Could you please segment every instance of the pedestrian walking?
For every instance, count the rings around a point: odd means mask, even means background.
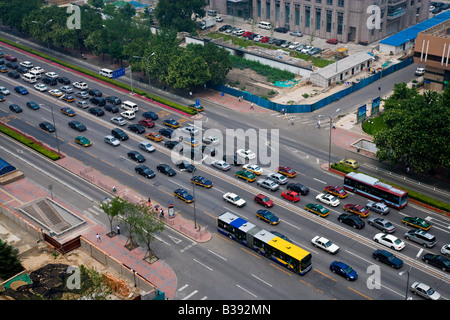
[[[240,95],[238,99],[239,101],[240,103],[241,101],[241,97]]]
[[[320,120],[318,120],[317,122],[317,126],[320,130]]]
[[[148,206],[151,207],[152,207],[151,198],[148,198]]]
[[[101,242],[101,238],[99,234],[98,233],[96,234],[97,242]]]
[[[119,236],[120,234],[120,227],[118,224],[116,227],[116,231]]]
[[[332,127],[332,129],[336,129],[336,124],[333,120]]]
[[[159,213],[160,211],[160,216],[163,220],[164,218],[164,212],[162,208],[161,207]]]
[[[294,126],[294,117],[291,117],[291,125]]]
[[[253,104],[253,102],[251,102],[250,109],[254,109]]]
[[[192,91],[189,92],[190,98],[194,97],[193,96],[193,95]]]

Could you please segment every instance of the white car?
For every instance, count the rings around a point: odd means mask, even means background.
[[[134,112],[130,110],[125,111],[120,113],[121,116],[130,120],[134,119],[136,117]]]
[[[314,47],[307,45],[299,52],[307,54],[308,51]]]
[[[211,162],[211,165],[215,167],[224,171],[230,170],[231,167],[230,166],[228,163],[222,160],[215,160]]]
[[[42,92],[47,91],[48,89],[46,85],[41,83],[34,85],[34,88],[39,91]]]
[[[193,135],[197,135],[200,131],[196,128],[192,126],[187,126],[189,127],[182,127],[180,130],[184,133],[188,134],[192,136]]]
[[[64,86],[60,87],[60,90],[66,93],[72,93],[73,91],[72,87],[68,86]]]
[[[425,68],[419,67],[418,67],[415,72],[415,73],[416,76],[420,76],[424,75],[425,71]]]
[[[55,79],[59,77],[57,73],[53,72],[48,72],[44,74],[46,75],[46,76],[50,78],[54,78]]]
[[[442,254],[446,256],[450,257],[450,244],[445,244],[441,249],[440,251],[441,253]]]
[[[153,146],[147,141],[143,141],[139,143],[138,146],[141,150],[143,150],[147,152],[152,152],[156,151],[156,148]]]
[[[88,85],[84,82],[83,81],[73,82],[73,87],[74,87],[80,90],[86,90],[88,89]]]
[[[378,233],[373,238],[374,241],[378,243],[382,244],[388,247],[397,251],[401,250],[405,247],[405,243],[403,241],[396,237],[390,234]]]
[[[260,41],[261,40],[263,36],[259,35],[256,35],[253,39],[253,41]]]
[[[301,44],[298,42],[294,42],[290,44],[288,48],[293,50],[299,46]]]
[[[113,136],[112,135],[108,135],[104,137],[104,139],[105,143],[109,144],[113,146],[118,146],[120,145],[120,141]]]
[[[419,295],[427,299],[434,300],[440,300],[441,296],[441,295],[429,286],[423,283],[415,282],[411,285],[410,289],[414,294]]]
[[[255,164],[245,164],[244,166],[243,164],[243,169],[251,172],[257,175],[261,175],[263,171],[264,170],[257,165]]]
[[[61,97],[63,94],[63,92],[58,89],[52,89],[48,91],[51,95],[57,97]]]
[[[247,159],[251,160],[256,158],[256,154],[251,151],[252,150],[246,149],[238,149],[236,153],[239,156],[245,159]]]
[[[32,71],[42,73],[44,72],[44,69],[38,66],[34,67],[33,67],[29,70]]]
[[[126,120],[120,117],[113,117],[112,119],[111,117],[111,122],[118,125],[123,126],[127,124]]]
[[[334,207],[338,206],[340,203],[339,199],[333,195],[329,194],[324,194],[322,193],[316,196],[316,200],[323,203],[331,206]]]
[[[6,88],[2,86],[0,86],[0,93],[3,95],[9,95],[10,93],[10,91]]]
[[[328,252],[328,253],[335,254],[339,251],[339,246],[336,245],[329,240],[321,236],[315,236],[311,241],[313,245]]]
[[[217,137],[211,136],[206,136],[208,137],[203,137],[202,141],[207,144],[215,145],[219,144],[219,139]]]
[[[288,181],[288,180],[284,175],[277,173],[271,173],[267,175],[267,178],[271,180],[280,185],[283,185],[287,183]]]
[[[216,22],[223,22],[223,18],[219,16],[218,16],[215,18]]]
[[[245,206],[246,202],[246,201],[242,199],[236,194],[229,192],[228,192],[224,194],[223,197],[225,201],[230,203],[238,207],[241,207]]]
[[[29,61],[25,61],[18,63],[21,64],[19,65],[24,67],[27,68],[31,68],[33,67],[33,63]]]

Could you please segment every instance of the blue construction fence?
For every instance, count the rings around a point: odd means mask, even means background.
[[[211,88],[229,95],[237,97],[242,96],[244,100],[251,102],[261,107],[279,112],[294,113],[301,113],[312,112],[328,105],[375,82],[383,77],[387,76],[413,63],[414,62],[412,57],[407,59],[382,70],[365,79],[327,97],[312,104],[288,105],[276,103],[252,94],[248,92],[240,90],[223,85],[216,85],[211,87]]]

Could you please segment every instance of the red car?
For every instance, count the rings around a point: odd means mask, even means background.
[[[277,172],[286,176],[292,178],[296,176],[296,171],[295,171],[289,167],[281,166],[280,165],[277,169]]]
[[[288,190],[286,190],[280,195],[289,201],[296,202],[300,201],[300,196],[297,192]]]
[[[150,128],[155,126],[155,124],[152,120],[148,119],[142,119],[138,121],[139,124],[145,127],[146,127]]]
[[[369,214],[369,210],[365,208],[366,207],[361,205],[355,204],[348,204],[343,207],[344,211],[350,212],[358,215],[362,217],[367,217]]]
[[[324,188],[324,192],[327,193],[329,193],[339,197],[340,198],[346,198],[348,195],[348,193],[342,188],[338,186],[327,186]]]
[[[270,208],[274,206],[274,204],[272,200],[266,196],[262,194],[255,195],[254,202],[263,206],[267,208]]]
[[[263,43],[267,43],[269,40],[269,38],[265,36],[261,38],[260,42]]]
[[[254,34],[254,33],[249,31],[245,31],[242,36],[243,37],[248,37]]]
[[[17,60],[18,59],[14,56],[10,55],[5,55],[5,59],[12,62],[16,62]]]
[[[338,40],[333,38],[334,39],[328,39],[326,42],[330,44],[337,44],[340,42]]]

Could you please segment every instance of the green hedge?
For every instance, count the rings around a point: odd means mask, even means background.
[[[37,143],[31,139],[20,133],[2,124],[0,124],[0,131],[4,133],[25,145],[35,150],[53,160],[57,160],[61,158],[61,156],[57,153]]]
[[[25,46],[0,37],[0,41],[1,41],[22,50],[41,57],[69,68],[111,84],[120,88],[131,91],[131,87],[128,85],[118,81],[99,75],[98,73],[87,70],[81,67],[58,59]],[[140,95],[151,99],[155,101],[168,106],[192,115],[197,114],[197,111],[189,108],[188,107],[168,100],[155,95],[151,94],[139,89],[133,88],[133,91]]]
[[[431,206],[438,209],[443,210],[450,213],[450,204],[446,203],[430,197],[409,189],[402,186],[396,185],[388,181],[384,181],[380,179],[380,181],[387,183],[397,188],[404,190],[408,192],[410,198]],[[331,168],[345,173],[353,172],[359,172],[359,171],[345,166],[338,163],[331,164]]]

